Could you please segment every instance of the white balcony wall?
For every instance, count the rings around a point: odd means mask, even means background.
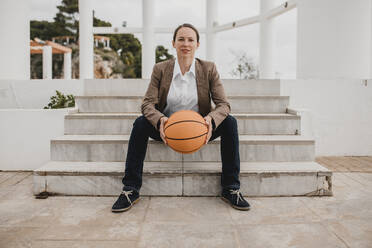
[[[55,80],[0,80],[0,170],[33,170],[50,160],[50,140],[58,136],[62,136],[64,132],[64,116],[68,113],[68,109],[43,109],[49,102],[51,96],[56,94],[55,91],[58,90],[65,94],[83,95],[83,80]]]
[[[310,111],[314,136],[315,140],[316,156],[343,156],[347,155],[360,156],[372,156],[372,146],[371,142],[372,138],[372,80],[367,81],[358,79],[341,79],[335,80],[306,79],[302,80],[281,80],[281,95],[286,95],[290,96],[290,106],[296,108],[304,108]]]
[[[56,89],[64,94],[81,95],[83,94],[83,80],[68,80],[60,79],[46,80],[38,79],[36,80],[0,80],[0,109],[22,108],[25,109],[41,109],[49,103],[51,96],[56,95]]]
[[[38,168],[50,160],[50,140],[58,136],[62,136],[64,131],[64,117],[67,113],[69,109],[55,109],[51,110],[29,109],[0,109],[0,170],[33,170]]]
[[[371,0],[299,0],[297,7],[298,11],[297,18],[297,78],[305,79],[310,78],[332,79],[341,78],[370,78],[371,48]]]

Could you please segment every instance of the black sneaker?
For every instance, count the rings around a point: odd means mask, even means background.
[[[120,195],[119,197],[112,207],[112,212],[123,212],[128,210],[136,203],[140,200],[139,196],[139,192],[135,190],[123,190]]]
[[[245,211],[250,210],[250,205],[243,197],[241,193],[239,190],[235,190],[229,189],[231,190],[223,190],[222,192],[221,199],[226,202],[230,204],[232,207],[236,209]]]

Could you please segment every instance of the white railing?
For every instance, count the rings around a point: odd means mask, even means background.
[[[297,6],[297,0],[289,0],[265,13],[261,15],[258,15],[219,25],[216,25],[213,30],[215,33],[220,32],[253,24],[259,23],[263,19],[270,19],[283,14],[291,10]],[[93,34],[112,34],[133,33],[143,33],[143,27],[93,27]],[[174,29],[173,27],[158,27],[154,29],[154,33],[173,33]],[[201,33],[206,33],[206,28],[201,28],[197,30]]]
[[[229,30],[236,28],[245,26],[258,23],[263,19],[270,19],[285,13],[291,10],[297,6],[297,0],[291,0],[284,3],[279,6],[272,9],[266,13],[247,18],[242,19],[228,23],[221,25],[216,26],[214,29],[215,32],[219,32]]]

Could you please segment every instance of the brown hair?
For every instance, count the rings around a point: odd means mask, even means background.
[[[183,24],[178,26],[174,32],[173,39],[174,43],[175,42],[177,33],[178,32],[180,28],[185,27],[187,27],[193,29],[195,31],[197,38],[197,42],[199,42],[199,38],[200,38],[198,30],[191,24],[187,23],[185,23]]]

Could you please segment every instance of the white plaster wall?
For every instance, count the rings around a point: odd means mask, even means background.
[[[83,80],[0,80],[0,170],[33,170],[40,167],[46,162],[50,160],[50,140],[56,137],[64,135],[64,116],[68,113],[68,108],[62,109],[43,109],[49,102],[51,96],[56,94],[55,91],[58,90],[65,94],[83,95]]]
[[[25,109],[0,109],[0,170],[33,170],[39,168],[45,163],[50,160],[50,140],[56,137],[64,135],[64,117],[67,113],[69,109],[64,109],[43,110]]]
[[[83,80],[72,80],[54,79],[52,80],[0,80],[0,109],[18,108],[29,109],[41,109],[45,106],[50,102],[50,97],[56,94],[56,89],[66,95],[68,94],[72,94],[75,96],[79,95],[83,95]]]
[[[371,15],[370,16],[370,77],[368,78],[372,78],[372,3],[371,1],[370,11]]]
[[[332,79],[339,78],[370,78],[371,48],[371,0],[299,0],[297,7],[297,67],[297,78],[305,79],[310,78]]]
[[[29,9],[29,0],[1,0],[0,5],[0,79],[30,79],[30,50],[29,46],[30,36]]]
[[[281,95],[290,95],[290,106],[297,108],[305,108],[311,111],[312,126],[316,142],[316,156],[331,155],[340,155],[372,156],[372,80],[368,80],[367,86],[363,80],[354,80],[350,79],[338,80],[331,80],[310,79],[306,80],[281,80]]]

